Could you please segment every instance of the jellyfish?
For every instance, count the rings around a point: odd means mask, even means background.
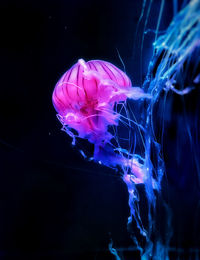
[[[113,126],[117,126],[122,116],[116,109],[119,104],[124,105],[127,99],[137,100],[142,99],[150,99],[151,95],[145,93],[140,87],[133,87],[130,79],[124,72],[109,62],[100,60],[93,60],[86,62],[82,59],[79,59],[78,62],[63,75],[56,85],[53,94],[53,104],[58,114],[58,118],[63,126],[63,130],[73,138],[72,144],[75,144],[76,138],[86,139],[94,145],[94,153],[93,157],[94,161],[98,162],[107,166],[126,168],[130,170],[131,174],[123,176],[125,180],[131,179],[135,184],[143,183],[145,179],[145,173],[143,168],[142,158],[139,159],[135,154],[130,154],[127,150],[120,147],[113,147],[112,140],[116,137],[108,130]]]
[[[130,210],[130,216],[128,217],[127,226],[135,243],[140,251],[142,250],[138,243],[134,233],[130,228],[134,220],[140,235],[149,241],[148,232],[143,225],[139,209],[139,195],[136,186],[145,184],[148,191],[148,197],[151,204],[154,200],[153,195],[153,189],[157,190],[159,186],[151,171],[152,167],[149,158],[146,154],[146,150],[143,138],[145,135],[145,127],[138,123],[133,111],[128,109],[128,101],[134,102],[142,104],[149,101],[152,97],[150,93],[145,93],[143,89],[139,87],[133,87],[130,79],[124,72],[109,62],[100,60],[93,60],[86,62],[80,58],[77,63],[70,68],[61,78],[56,85],[52,95],[53,104],[57,112],[57,116],[62,125],[62,129],[72,138],[72,145],[75,145],[77,138],[85,139],[93,145],[94,149],[92,157],[89,158],[100,164],[113,168],[119,172],[121,177],[127,188],[129,196],[128,202]],[[125,138],[120,136],[118,128],[123,126],[126,134]],[[143,152],[139,151],[136,147],[140,142],[143,146]],[[86,158],[85,154],[81,149],[81,154]]]

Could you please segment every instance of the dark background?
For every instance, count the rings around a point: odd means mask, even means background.
[[[61,126],[56,117],[56,113],[52,105],[51,96],[56,83],[63,73],[73,65],[79,58],[108,60],[123,69],[116,50],[118,50],[126,66],[126,70],[135,85],[140,85],[144,78],[152,51],[152,43],[154,36],[151,32],[145,36],[142,57],[140,52],[141,38],[143,34],[144,20],[138,30],[138,36],[134,37],[143,2],[130,0],[118,1],[63,0],[51,1],[12,1],[1,1],[0,8],[0,45],[1,79],[0,112],[1,123],[0,128],[0,259],[45,259],[84,259],[113,259],[106,250],[111,236],[115,247],[127,247],[132,245],[126,226],[127,218],[129,214],[128,203],[128,195],[125,186],[120,178],[112,170],[84,160],[76,148],[71,146],[71,140],[64,132],[60,131]],[[172,111],[174,116],[172,121],[167,126],[165,149],[165,154],[168,184],[167,188],[168,199],[173,212],[173,220],[172,224],[174,231],[171,246],[176,249],[181,247],[186,251],[199,245],[198,228],[195,222],[198,218],[198,206],[199,194],[198,189],[195,185],[196,179],[191,177],[193,161],[187,160],[190,147],[189,141],[182,146],[183,155],[178,156],[189,164],[176,163],[176,148],[174,144],[178,137],[176,116],[183,111]],[[166,29],[173,16],[172,1],[166,1],[160,29]],[[147,28],[155,29],[160,8],[160,0],[155,0],[153,4]]]

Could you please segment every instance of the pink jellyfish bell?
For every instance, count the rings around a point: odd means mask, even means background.
[[[53,94],[53,103],[55,108],[58,113],[58,117],[67,132],[73,137],[75,136],[70,130],[70,128],[76,130],[78,134],[78,137],[87,139],[91,142],[95,144],[103,142],[107,142],[112,138],[111,134],[107,132],[108,125],[117,125],[119,116],[114,110],[114,104],[127,99],[127,97],[137,99],[143,96],[146,96],[140,88],[131,88],[131,82],[127,75],[111,63],[99,60],[93,60],[86,62],[81,58],[78,62],[63,75],[56,85]]]

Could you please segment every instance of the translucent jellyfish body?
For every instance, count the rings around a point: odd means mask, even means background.
[[[115,105],[121,102],[125,102],[128,97],[135,100],[142,98],[149,98],[150,94],[145,94],[141,88],[137,87],[132,87],[131,81],[125,73],[112,64],[108,62],[100,60],[93,60],[86,62],[81,58],[78,62],[63,75],[56,85],[52,96],[54,107],[58,113],[58,117],[63,126],[63,128],[73,139],[73,144],[75,144],[75,138],[77,137],[87,139],[90,143],[94,144],[94,160],[99,162],[107,166],[112,166],[114,167],[118,165],[122,167],[130,168],[134,174],[133,179],[135,183],[139,183],[143,182],[142,166],[138,159],[133,155],[129,158],[123,156],[118,153],[115,153],[110,144],[110,142],[114,137],[109,130],[108,126],[117,126],[121,115],[115,111]]]

